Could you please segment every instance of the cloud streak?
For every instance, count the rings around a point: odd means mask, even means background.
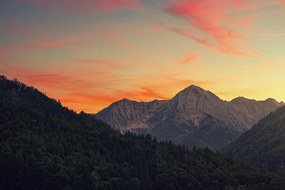
[[[79,77],[74,77],[83,73],[88,74],[88,71],[81,70],[73,71],[71,70],[67,71],[62,68],[58,67],[51,67],[47,68],[37,67],[30,68],[30,67],[19,66],[19,65],[15,66],[3,63],[4,64],[0,64],[1,68],[0,67],[0,72],[8,76],[19,77],[20,80],[22,80],[28,84],[37,85],[35,86],[45,87],[45,89],[54,89],[58,88],[62,90],[74,90],[79,88],[84,89],[92,88],[92,83],[87,80],[82,79]],[[99,76],[103,74],[102,72],[98,72],[90,71],[94,74]]]
[[[121,89],[117,90],[117,83],[125,79],[112,73],[113,70],[108,72],[104,69],[110,70],[109,66],[99,69],[89,67],[85,67],[69,69],[56,66],[45,68],[47,67],[29,67],[17,65],[12,65],[1,62],[0,65],[0,73],[12,78],[17,78],[27,84],[37,87],[49,96],[61,100],[63,104],[79,111],[83,109],[91,111],[97,111],[110,104],[115,101],[125,98],[135,99],[141,101],[156,99],[166,99],[167,97],[156,92],[153,88],[146,86],[132,86],[131,88]]]
[[[171,29],[174,31],[184,36],[189,38],[202,45],[213,48],[219,51],[229,55],[240,56],[253,56],[253,52],[247,52],[239,47],[235,46],[235,42],[238,41],[245,40],[245,37],[227,26],[231,26],[232,19],[227,15],[230,13],[242,11],[251,8],[251,5],[248,4],[241,0],[199,0],[201,1],[193,0],[177,0],[172,4],[170,5],[164,10],[168,13],[174,16],[186,19],[187,22],[194,28],[200,32],[203,37],[199,37],[197,33],[193,33],[188,30],[182,29]],[[244,17],[242,23],[240,20],[240,26],[248,25],[248,17]]]
[[[209,82],[201,81],[196,81],[183,79],[171,78],[164,77],[155,75],[147,77],[127,78],[123,76],[117,75],[118,69],[112,69],[107,66],[99,66],[103,68],[97,68],[92,66],[88,66],[74,68],[72,67],[68,68],[60,66],[48,66],[50,67],[36,66],[30,67],[26,66],[5,64],[6,63],[0,63],[0,72],[10,78],[17,78],[27,84],[34,86],[51,97],[60,100],[64,105],[69,107],[78,111],[84,110],[90,112],[96,112],[111,104],[113,102],[125,98],[132,99],[138,101],[150,101],[156,99],[168,99],[174,95],[174,93],[192,84],[201,85],[207,85]],[[170,93],[169,89],[173,89]]]
[[[171,31],[175,32],[202,45],[219,51],[225,54],[235,56],[240,56],[257,57],[259,54],[257,52],[245,50],[239,47],[236,47],[229,43],[214,43],[210,40],[198,37],[193,33],[192,32],[180,29],[174,28],[175,29],[171,29]]]
[[[183,58],[180,63],[183,65],[187,65],[192,64],[192,62],[198,59],[198,56],[196,54],[190,53],[188,54],[184,57]]]

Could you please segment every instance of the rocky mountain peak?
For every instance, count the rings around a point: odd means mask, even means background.
[[[122,99],[114,103],[122,104],[127,104],[136,102],[127,98],[123,98],[125,99]]]
[[[279,103],[283,104],[285,103],[281,102],[280,103],[274,99],[273,98],[269,98],[265,100],[265,102],[277,104],[281,104]]]
[[[172,99],[169,102],[170,106],[173,111],[174,107],[176,107],[179,112],[184,112],[186,111],[188,115],[193,115],[193,111],[197,112],[201,112],[209,110],[221,105],[223,102],[221,99],[211,92],[203,89],[194,85],[191,85],[180,92]]]
[[[231,100],[231,102],[237,102],[249,100],[250,99],[248,99],[244,97],[240,96],[238,97],[237,97]]]
[[[203,89],[202,88],[195,85],[192,85],[186,88],[177,94],[183,93],[187,93],[198,94],[196,95],[207,93],[207,91]]]
[[[174,98],[174,99],[177,98],[188,98],[186,97],[191,98],[210,98],[219,99],[216,95],[209,91],[207,91],[197,86],[193,85],[192,85],[188,87],[178,93]]]

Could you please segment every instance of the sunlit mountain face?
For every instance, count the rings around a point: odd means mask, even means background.
[[[79,111],[83,110],[87,112],[94,113],[120,99],[127,98],[138,101],[167,100],[186,87],[194,84],[210,90],[223,99],[230,100],[235,97],[242,96],[258,100],[270,97],[280,101],[285,99],[285,89],[282,85],[285,78],[285,56],[284,52],[285,46],[285,0],[155,0],[80,0],[0,0],[0,73],[10,78],[16,78],[30,85],[35,86],[48,95],[54,97],[70,108]]]
[[[220,150],[226,147],[243,133],[248,130],[261,119],[285,104],[282,102],[278,102],[273,99],[269,99],[262,101],[257,101],[240,97],[236,98],[231,101],[224,101],[214,94],[199,87],[193,85],[183,90],[170,100],[161,101],[157,100],[149,102],[138,102],[127,99],[123,99],[112,104],[108,107],[97,113],[95,117],[105,122],[122,133],[132,132],[139,134],[149,134],[159,140],[170,140],[174,143],[185,145],[189,148],[198,147],[207,147],[213,149]]]

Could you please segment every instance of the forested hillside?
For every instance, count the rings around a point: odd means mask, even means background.
[[[270,171],[278,173],[285,177],[285,107],[281,107],[276,112],[272,113],[268,116],[260,121],[260,122],[247,132],[245,133],[227,148],[226,149],[227,152],[240,159],[242,159],[259,167],[264,168]]]
[[[62,107],[60,103],[47,97],[35,89],[16,81],[10,81],[2,76],[0,81],[0,189],[15,189],[19,190],[24,189],[54,189],[63,189],[67,190],[76,189],[82,190],[87,189],[151,189],[213,189],[285,189],[284,180],[277,176],[252,167],[242,162],[235,161],[231,158],[217,152],[213,152],[208,149],[201,149],[189,151],[184,147],[174,145],[169,142],[158,142],[149,136],[137,136],[129,133],[122,135],[105,124],[83,113],[79,114]]]

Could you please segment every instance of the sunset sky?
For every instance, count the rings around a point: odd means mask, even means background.
[[[65,105],[74,110],[95,113],[115,101],[125,98],[141,101],[149,101],[155,99],[169,99],[181,90],[193,84],[214,92],[222,99],[230,100],[238,96],[242,96],[259,100],[271,97],[281,101],[285,101],[285,0],[79,0],[0,0],[0,73],[11,79],[15,78],[29,85],[34,86],[49,96],[59,100]]]

